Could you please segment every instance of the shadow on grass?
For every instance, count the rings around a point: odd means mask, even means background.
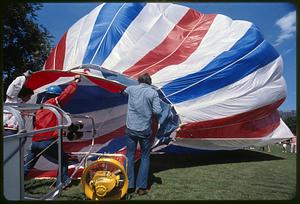
[[[237,150],[233,151],[213,151],[197,153],[191,153],[179,154],[175,153],[159,154],[155,154],[151,155],[151,160],[149,180],[149,187],[151,187],[154,183],[158,184],[162,184],[163,182],[161,178],[154,175],[154,173],[170,169],[183,168],[209,165],[231,163],[253,162],[264,161],[276,160],[280,160],[285,159],[273,155],[261,152],[245,150]],[[49,186],[52,184],[53,180],[38,180],[36,181],[27,181],[25,184],[25,188],[29,194],[36,196],[40,196],[50,191]],[[65,192],[58,198],[62,200],[66,200],[74,198],[74,193],[73,191],[69,194]],[[72,180],[72,182],[66,190],[71,189],[80,185],[80,180]],[[80,193],[75,195],[79,200],[85,197],[83,193]],[[137,171],[139,166],[139,161],[135,167],[135,175],[137,175]]]
[[[284,159],[284,158],[260,152],[245,150],[236,150],[234,151],[216,151],[196,153],[177,154],[175,153],[159,154],[155,154],[151,155],[151,168],[152,172],[157,172],[169,169],[176,168],[182,168],[198,166],[205,165],[209,165],[230,163],[253,162],[261,161],[278,160]]]
[[[160,154],[155,154],[151,155],[151,160],[149,180],[150,187],[154,183],[161,184],[162,182],[161,178],[155,177],[153,173],[162,171],[170,169],[182,168],[199,166],[208,165],[221,164],[232,163],[253,162],[264,161],[277,160],[281,160],[285,158],[272,155],[266,153],[247,150],[236,150],[232,151],[207,151],[209,152],[178,154],[174,153]],[[136,165],[139,166],[139,164]]]

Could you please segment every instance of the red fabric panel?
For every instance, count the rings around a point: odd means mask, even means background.
[[[193,129],[185,130],[181,130],[177,133],[176,137],[181,138],[219,138],[259,138],[263,137],[272,132],[279,126],[280,122],[280,118],[279,114],[277,110],[275,110],[268,116],[264,118],[259,118],[255,120],[247,121],[238,123],[234,123],[230,125],[204,128],[205,127],[199,128],[194,127]]]
[[[125,89],[126,87],[123,85],[113,82],[103,79],[101,79],[93,77],[87,76],[88,79],[95,84],[96,84],[101,87],[113,93],[118,93]]]
[[[134,65],[122,73],[137,78],[137,76],[143,73],[148,73],[151,75],[168,66],[181,63],[184,61],[196,50],[209,29],[216,15],[214,14],[205,15],[198,12],[194,10],[190,9],[182,19],[178,23],[169,34],[163,42],[150,52]]]
[[[28,87],[34,90],[40,87],[51,83],[61,77],[73,77],[77,74],[71,72],[50,70],[48,71],[41,71],[33,73],[33,75],[27,80],[26,85]],[[123,85],[103,79],[102,79],[81,74],[82,75],[83,75],[92,82],[97,85],[113,93],[118,93],[127,88]]]
[[[31,77],[27,80],[26,85],[30,88],[34,90],[40,87],[48,84],[51,83],[56,80],[60,77],[71,77],[75,76],[75,74],[70,72],[54,71],[55,70],[50,71],[41,71],[33,73]]]
[[[284,102],[285,98],[283,98],[271,104],[250,111],[235,115],[229,117],[212,120],[196,122],[187,124],[182,126],[181,129],[185,131],[190,129],[197,128],[204,128],[220,126],[229,125],[235,123],[239,123],[254,120],[258,118],[266,117],[271,112],[275,110]]]
[[[285,98],[283,98],[273,103],[263,107],[250,111],[240,114],[225,118],[218,119],[214,120],[191,123],[183,125],[177,134],[177,137],[184,138],[224,138],[257,137],[262,137],[267,134],[271,132],[278,126],[280,122],[280,118],[278,113],[276,109],[282,104]]]
[[[64,60],[65,56],[66,40],[66,36],[67,32],[65,32],[63,36],[59,42],[56,49],[55,58],[55,70],[63,70]]]
[[[56,48],[57,47],[53,48],[52,49],[45,63],[45,70],[53,70],[54,68],[54,59]]]
[[[27,177],[30,178],[37,178],[52,177],[56,177],[57,173],[57,170],[46,171],[42,171],[37,169],[33,169],[28,173]]]

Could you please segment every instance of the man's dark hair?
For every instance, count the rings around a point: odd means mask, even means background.
[[[141,83],[145,83],[149,85],[153,84],[152,83],[152,81],[150,75],[147,73],[145,73],[143,74],[138,77],[138,82]]]
[[[33,90],[25,86],[23,86],[20,91],[18,95],[19,98],[24,98],[22,97],[30,96],[34,94]]]

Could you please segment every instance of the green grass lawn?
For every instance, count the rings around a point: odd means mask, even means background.
[[[294,198],[296,194],[296,154],[288,153],[283,153],[281,148],[273,144],[270,153],[264,152],[258,149],[252,150],[220,151],[197,154],[177,154],[155,155],[151,156],[150,190],[147,195],[141,196],[134,194],[129,198],[132,200],[289,200]],[[57,200],[86,200],[79,181],[72,181],[71,186],[63,191],[57,198]],[[41,181],[29,180],[25,186],[28,194],[38,197],[49,190],[50,181]]]

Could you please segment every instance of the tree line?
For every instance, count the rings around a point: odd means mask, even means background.
[[[288,116],[282,117],[282,119],[292,132],[295,136],[296,134],[296,115],[290,115]]]
[[[2,58],[3,60],[3,71],[2,75],[3,79],[3,90],[7,90],[8,85],[14,80],[14,78],[20,75],[27,70],[37,71],[42,69],[45,61],[47,58],[51,50],[51,44],[53,37],[46,28],[38,24],[36,12],[41,9],[43,5],[39,3],[24,3],[11,1],[1,5],[2,12],[3,46]],[[6,100],[4,96],[2,100]]]

